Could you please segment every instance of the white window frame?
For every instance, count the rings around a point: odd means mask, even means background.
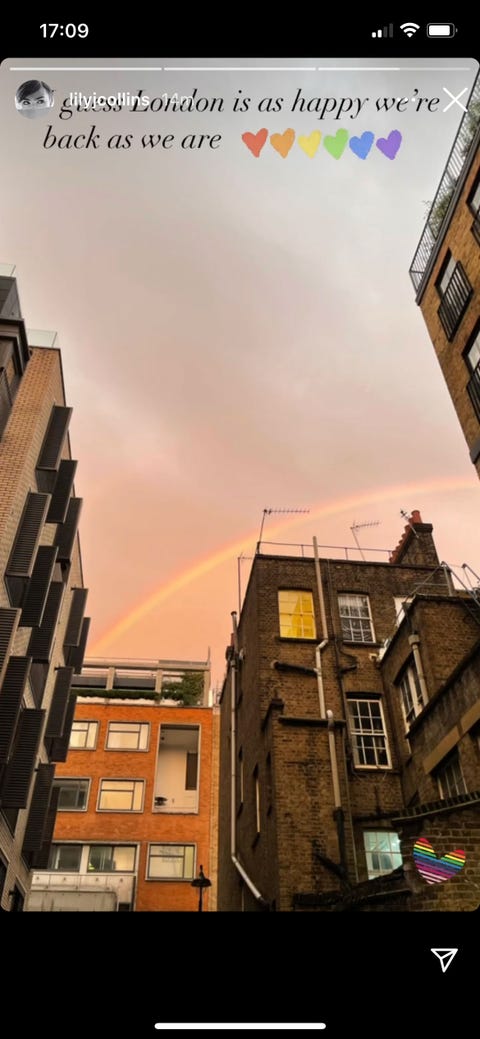
[[[145,780],[137,777],[135,778],[111,776],[104,777],[99,780],[98,796],[97,801],[97,812],[138,814],[143,812],[144,808],[145,788]],[[104,784],[117,784],[125,783],[141,784],[142,789],[141,804],[141,808],[103,808],[100,806],[103,792],[110,793],[114,791],[103,791]],[[132,791],[133,799],[135,796],[135,791]]]
[[[142,753],[148,752],[150,741],[150,722],[137,721],[133,722],[123,720],[121,721],[110,721],[108,724],[105,745],[105,750],[117,752]],[[145,746],[128,747],[126,746],[111,746],[109,743],[111,732],[115,732],[115,728],[112,730],[112,726],[118,729],[119,725],[123,727],[123,732],[129,729],[132,733],[138,725],[138,738],[137,742],[140,742],[142,730],[146,730],[146,735]]]
[[[97,745],[99,726],[98,720],[89,720],[81,718],[78,718],[73,720],[68,751],[85,750],[95,750]],[[71,735],[75,730],[75,726],[80,726],[87,726],[86,737],[86,742],[84,746],[72,745],[71,740]],[[91,727],[94,733],[93,740],[90,740],[90,737]]]
[[[423,700],[418,674],[413,658],[403,672],[398,682],[401,708],[406,731],[408,732],[412,723],[420,714],[426,705]],[[411,706],[408,708],[407,699],[409,699]]]
[[[438,786],[440,797],[444,800],[449,797],[454,797],[467,792],[467,790],[458,750],[456,750],[448,754],[444,761],[436,771],[435,776]],[[456,770],[457,774],[455,777],[455,790],[450,789],[450,781],[449,776],[445,774],[452,770]],[[457,789],[458,785],[462,789]]]
[[[367,867],[367,871],[369,880],[389,874],[402,865],[403,861],[401,850],[399,850],[399,840],[398,834],[394,831],[374,831],[366,830],[363,832],[365,856]],[[373,860],[373,855],[384,856],[391,856],[391,868],[375,868]],[[378,846],[379,838],[384,841],[388,838],[389,848],[374,847],[376,842]],[[392,848],[392,836],[396,839],[394,843],[398,846]],[[397,856],[399,860],[395,865],[393,856]],[[375,841],[368,840],[373,837],[377,840]],[[373,847],[367,847],[371,843]]]
[[[355,767],[364,770],[386,770],[392,768],[388,734],[385,723],[385,717],[381,699],[371,696],[370,695],[348,695],[349,717],[349,729],[352,745]],[[363,749],[363,756],[366,756],[366,746],[362,740],[372,740],[375,757],[377,760],[379,749],[375,744],[375,739],[383,740],[382,749],[386,752],[387,763],[365,763],[361,761],[360,749]],[[355,727],[350,705],[361,703],[369,704],[369,717],[372,723],[371,728]],[[376,729],[373,724],[373,717],[370,707],[373,703],[379,710],[382,725],[382,729]]]
[[[357,644],[371,644],[376,642],[375,634],[369,596],[363,593],[351,592],[338,592],[338,607],[342,631],[342,641]],[[368,611],[368,618],[359,614],[342,613],[342,609],[349,611],[356,609],[365,609],[365,605]],[[352,621],[359,621],[361,626],[360,629],[361,638],[356,638]],[[369,637],[364,637],[362,624],[369,625]],[[350,631],[347,635],[343,625],[350,625]],[[359,600],[365,601],[360,604]],[[353,600],[357,600],[356,604]]]
[[[54,786],[65,785],[69,785],[73,783],[87,783],[87,791],[86,795],[85,806],[79,808],[63,807],[58,804],[57,812],[87,812],[90,794],[91,779],[87,777],[56,776],[54,780]]]
[[[155,842],[149,843],[147,851],[146,868],[146,881],[169,883],[191,883],[195,876],[196,868],[197,845],[192,842],[180,842],[164,841],[162,842]],[[192,874],[177,876],[150,876],[150,863],[152,855],[152,849],[159,847],[164,848],[168,847],[177,848],[193,848],[193,859]],[[185,854],[183,858],[184,870],[185,868]],[[162,856],[153,856],[154,857],[162,858]],[[177,858],[180,856],[171,856]]]

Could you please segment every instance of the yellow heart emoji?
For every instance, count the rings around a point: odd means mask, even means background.
[[[309,136],[299,136],[298,141],[299,145],[308,157],[313,158],[317,152],[321,139],[321,132],[317,130],[312,132]]]
[[[290,128],[285,130],[283,134],[275,133],[270,136],[270,142],[273,148],[280,154],[282,158],[286,158],[295,140],[295,133],[293,129]]]

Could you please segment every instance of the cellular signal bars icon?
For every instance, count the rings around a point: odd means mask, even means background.
[[[394,28],[391,22],[389,25],[377,30],[371,32],[372,38],[384,38],[393,37],[394,32]]]

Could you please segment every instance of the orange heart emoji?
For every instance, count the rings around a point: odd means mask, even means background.
[[[263,128],[255,134],[247,132],[242,135],[242,139],[246,145],[255,157],[259,157],[261,151],[268,137],[268,129]]]
[[[277,133],[271,135],[270,142],[273,148],[280,154],[282,158],[286,158],[293,145],[295,138],[295,134],[294,130],[289,128],[282,134]]]

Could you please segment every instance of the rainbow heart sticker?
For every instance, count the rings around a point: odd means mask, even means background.
[[[284,134],[275,133],[270,136],[270,142],[272,146],[282,158],[286,158],[293,145],[295,138],[295,133],[293,129],[289,128],[282,133]]]
[[[415,843],[413,850],[413,856],[416,868],[424,880],[430,884],[441,883],[453,878],[463,869],[466,859],[465,852],[458,848],[439,859],[427,838],[420,838]]]
[[[242,135],[242,139],[253,155],[258,158],[263,147],[268,137],[268,129],[263,128],[255,134],[247,132]]]
[[[313,158],[317,152],[321,139],[321,131],[314,131],[308,136],[299,136],[298,140],[298,144],[308,157]]]

